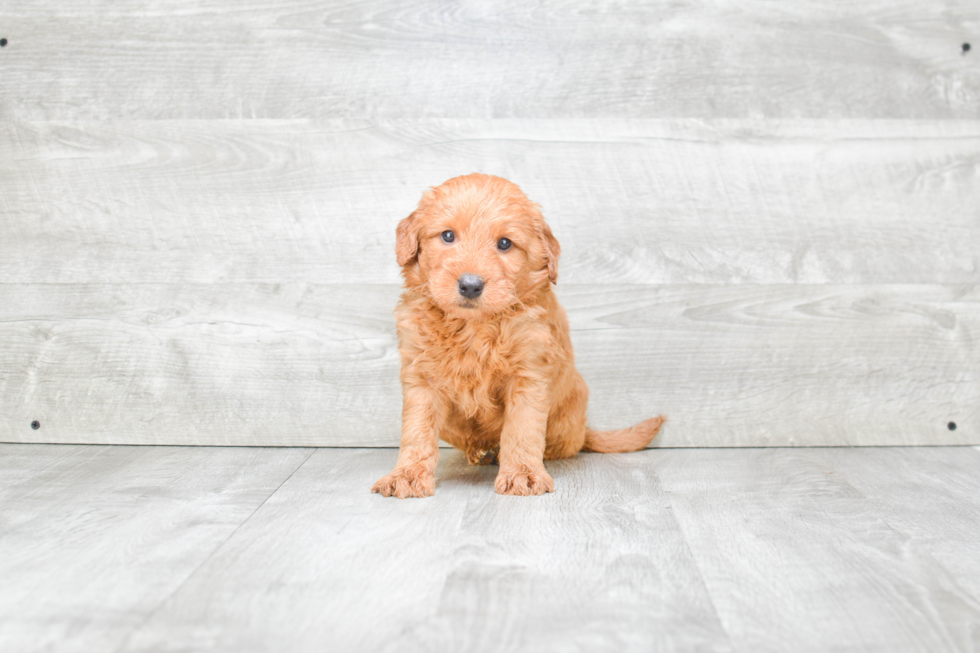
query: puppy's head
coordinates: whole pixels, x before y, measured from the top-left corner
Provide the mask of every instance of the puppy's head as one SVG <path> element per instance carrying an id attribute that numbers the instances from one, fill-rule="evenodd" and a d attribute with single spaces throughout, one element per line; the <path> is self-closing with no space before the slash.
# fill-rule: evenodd
<path id="1" fill-rule="evenodd" d="M 408 284 L 426 295 L 447 314 L 464 318 L 493 316 L 526 301 L 548 284 L 556 282 L 560 247 L 537 207 L 524 194 L 517 185 L 498 177 L 481 174 L 473 174 L 454 178 L 425 192 L 416 210 L 398 224 L 396 244 L 397 259 Z"/>

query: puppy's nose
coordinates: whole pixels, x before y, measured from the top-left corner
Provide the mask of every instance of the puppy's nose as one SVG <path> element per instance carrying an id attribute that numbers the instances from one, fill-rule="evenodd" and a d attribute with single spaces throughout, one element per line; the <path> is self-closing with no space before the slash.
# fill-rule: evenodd
<path id="1" fill-rule="evenodd" d="M 484 287 L 484 281 L 481 277 L 471 274 L 462 274 L 458 280 L 458 287 L 461 295 L 469 299 L 475 299 L 481 294 Z"/>

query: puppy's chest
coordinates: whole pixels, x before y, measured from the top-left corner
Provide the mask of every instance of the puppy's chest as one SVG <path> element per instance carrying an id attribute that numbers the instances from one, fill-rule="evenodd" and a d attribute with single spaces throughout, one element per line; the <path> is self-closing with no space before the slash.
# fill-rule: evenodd
<path id="1" fill-rule="evenodd" d="M 418 361 L 420 369 L 431 385 L 444 393 L 458 410 L 465 415 L 480 420 L 490 419 L 503 408 L 502 399 L 507 382 L 512 377 L 515 366 L 514 353 L 491 328 L 484 332 L 465 334 L 433 334 L 422 344 L 424 353 Z"/>

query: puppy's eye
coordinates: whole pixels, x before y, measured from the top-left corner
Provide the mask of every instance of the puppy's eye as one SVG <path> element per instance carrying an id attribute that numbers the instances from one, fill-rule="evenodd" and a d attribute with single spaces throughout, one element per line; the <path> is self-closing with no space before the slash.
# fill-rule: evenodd
<path id="1" fill-rule="evenodd" d="M 501 238 L 497 244 L 497 248 L 501 251 L 506 251 L 510 249 L 512 245 L 512 243 L 509 239 L 505 238 Z"/>
<path id="2" fill-rule="evenodd" d="M 441 236 L 443 241 L 447 243 L 452 243 L 455 239 L 455 233 L 451 230 L 447 230 L 442 232 Z"/>

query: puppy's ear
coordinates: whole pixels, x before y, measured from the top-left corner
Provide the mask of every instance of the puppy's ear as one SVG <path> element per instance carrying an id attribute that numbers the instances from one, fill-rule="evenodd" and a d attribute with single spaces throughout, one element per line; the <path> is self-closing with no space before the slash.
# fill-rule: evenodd
<path id="1" fill-rule="evenodd" d="M 549 278 L 553 284 L 557 284 L 558 272 L 558 262 L 561 252 L 560 244 L 553 234 L 549 226 L 542 219 L 539 223 L 539 233 L 547 259 L 547 266 Z"/>
<path id="2" fill-rule="evenodd" d="M 396 254 L 398 265 L 403 267 L 411 263 L 417 258 L 419 242 L 418 243 L 419 221 L 419 210 L 417 210 L 399 222 L 396 231 Z"/>
<path id="3" fill-rule="evenodd" d="M 551 283 L 556 284 L 558 276 L 558 262 L 561 252 L 560 244 L 553 234 L 549 226 L 545 221 L 538 205 L 526 200 L 525 209 L 530 216 L 537 235 L 542 245 L 546 258 L 548 275 Z"/>

